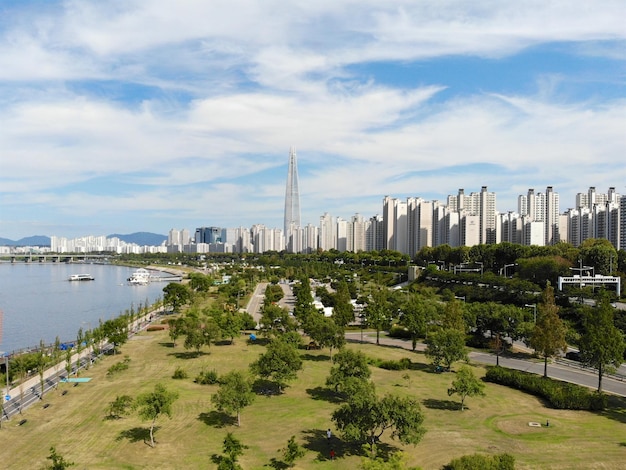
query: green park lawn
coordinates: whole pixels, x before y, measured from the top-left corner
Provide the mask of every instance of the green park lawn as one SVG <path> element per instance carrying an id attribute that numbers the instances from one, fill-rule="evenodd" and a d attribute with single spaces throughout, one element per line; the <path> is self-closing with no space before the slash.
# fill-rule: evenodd
<path id="1" fill-rule="evenodd" d="M 93 380 L 77 385 L 61 384 L 58 391 L 48 393 L 43 400 L 2 426 L 0 433 L 2 469 L 37 469 L 46 465 L 50 447 L 55 446 L 59 454 L 76 464 L 77 469 L 194 469 L 216 468 L 212 455 L 221 453 L 222 441 L 227 432 L 232 432 L 248 447 L 239 461 L 243 469 L 280 468 L 281 449 L 293 434 L 308 451 L 296 464 L 297 469 L 357 469 L 360 460 L 359 449 L 342 443 L 336 433 L 333 441 L 338 459 L 328 460 L 327 428 L 334 429 L 330 414 L 338 405 L 323 386 L 331 365 L 327 351 L 301 351 L 305 367 L 281 396 L 257 396 L 254 403 L 242 411 L 240 428 L 234 420 L 217 412 L 210 400 L 217 386 L 196 384 L 192 381 L 200 371 L 215 369 L 220 375 L 234 369 L 245 370 L 265 348 L 259 344 L 247 344 L 244 335 L 233 344 L 215 345 L 195 357 L 180 345 L 173 347 L 166 330 L 140 333 L 122 347 L 122 354 L 107 357 L 81 375 Z M 367 356 L 388 359 L 410 358 L 414 367 L 408 371 L 388 371 L 372 366 L 372 378 L 379 394 L 390 393 L 415 396 L 422 405 L 427 433 L 417 446 L 404 446 L 390 438 L 389 431 L 383 435 L 381 447 L 386 450 L 405 452 L 408 465 L 429 469 L 439 469 L 454 458 L 478 452 L 489 454 L 507 452 L 515 456 L 517 469 L 623 469 L 626 459 L 626 402 L 615 399 L 612 410 L 604 414 L 550 409 L 538 398 L 501 386 L 486 383 L 486 397 L 468 397 L 466 411 L 459 411 L 458 396 L 449 397 L 447 393 L 454 373 L 433 373 L 424 355 L 397 348 L 353 343 L 348 347 L 362 350 Z M 119 395 L 136 395 L 152 390 L 158 382 L 179 393 L 171 420 L 164 416 L 157 421 L 156 448 L 147 446 L 149 423 L 140 420 L 136 414 L 114 420 L 106 418 L 107 405 Z M 130 357 L 129 368 L 110 377 L 105 374 L 111 365 L 124 359 Z M 189 379 L 175 380 L 171 377 L 178 366 L 188 371 Z M 551 426 L 529 427 L 528 422 L 547 422 Z M 475 365 L 475 374 L 482 376 L 485 368 Z M 18 426 L 19 419 L 28 419 L 24 425 Z"/>

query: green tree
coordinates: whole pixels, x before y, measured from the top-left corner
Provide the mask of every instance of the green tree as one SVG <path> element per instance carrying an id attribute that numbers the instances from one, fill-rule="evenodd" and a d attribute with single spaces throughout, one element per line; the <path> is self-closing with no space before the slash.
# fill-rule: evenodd
<path id="1" fill-rule="evenodd" d="M 260 321 L 260 330 L 263 335 L 267 337 L 277 336 L 287 332 L 296 330 L 296 322 L 291 318 L 287 309 L 274 304 L 265 304 L 262 309 L 262 315 Z"/>
<path id="2" fill-rule="evenodd" d="M 247 447 L 231 433 L 228 432 L 223 442 L 223 455 L 218 457 L 218 470 L 241 470 L 242 468 L 237 461 Z"/>
<path id="3" fill-rule="evenodd" d="M 172 404 L 178 397 L 178 393 L 168 390 L 161 384 L 156 384 L 153 391 L 140 395 L 137 399 L 138 411 L 141 418 L 147 421 L 151 421 L 150 430 L 150 443 L 151 447 L 155 447 L 154 434 L 155 424 L 158 418 L 163 415 L 171 417 L 172 411 Z"/>
<path id="4" fill-rule="evenodd" d="M 418 295 L 411 295 L 402 308 L 402 313 L 400 319 L 400 324 L 406 328 L 410 335 L 412 343 L 412 350 L 415 351 L 418 338 L 425 337 L 428 325 L 436 316 L 437 309 L 433 301 L 424 298 Z"/>
<path id="5" fill-rule="evenodd" d="M 230 344 L 233 344 L 235 337 L 239 336 L 245 324 L 245 320 L 242 312 L 230 310 L 225 310 L 218 319 L 218 324 L 221 331 L 221 337 L 230 338 Z"/>
<path id="6" fill-rule="evenodd" d="M 212 285 L 212 281 L 211 277 L 201 273 L 193 272 L 189 274 L 189 288 L 196 292 L 208 292 Z"/>
<path id="7" fill-rule="evenodd" d="M 191 300 L 191 293 L 189 289 L 186 285 L 176 282 L 172 282 L 163 288 L 164 296 L 163 301 L 165 305 L 170 305 L 173 312 L 178 312 L 180 308 Z"/>
<path id="8" fill-rule="evenodd" d="M 70 345 L 66 345 L 65 356 L 65 370 L 67 374 L 67 379 L 71 375 L 72 365 L 72 360 L 71 362 L 72 354 L 72 349 Z"/>
<path id="9" fill-rule="evenodd" d="M 345 345 L 345 328 L 335 323 L 334 318 L 328 317 L 319 314 L 310 316 L 304 326 L 305 333 L 322 348 L 327 347 L 330 349 L 330 358 L 332 361 L 332 352 L 334 348 L 339 349 Z"/>
<path id="10" fill-rule="evenodd" d="M 108 339 L 108 341 L 112 343 L 114 348 L 114 352 L 117 353 L 120 346 L 126 343 L 128 339 L 128 325 L 125 319 L 121 316 L 114 319 L 105 321 L 102 325 L 102 331 L 104 338 Z"/>
<path id="11" fill-rule="evenodd" d="M 382 286 L 377 285 L 371 293 L 364 311 L 366 322 L 368 327 L 373 327 L 376 331 L 376 344 L 380 346 L 380 331 L 387 329 L 391 325 L 392 317 L 390 310 L 389 295 L 387 289 Z"/>
<path id="12" fill-rule="evenodd" d="M 302 360 L 297 350 L 293 345 L 275 338 L 268 344 L 266 352 L 259 357 L 257 361 L 253 362 L 250 366 L 252 373 L 259 376 L 276 382 L 278 386 L 279 392 L 281 392 L 287 381 L 295 379 L 298 371 L 302 369 Z"/>
<path id="13" fill-rule="evenodd" d="M 169 332 L 169 336 L 173 343 L 174 348 L 176 345 L 176 340 L 181 336 L 185 334 L 185 321 L 184 317 L 179 317 L 177 318 L 171 318 L 168 320 Z"/>
<path id="14" fill-rule="evenodd" d="M 418 444 L 425 432 L 423 425 L 424 417 L 419 404 L 416 400 L 410 397 L 400 397 L 392 395 L 387 395 L 380 399 L 373 393 L 360 393 L 351 397 L 349 401 L 341 406 L 333 413 L 332 418 L 338 428 L 342 433 L 344 438 L 349 441 L 366 443 L 370 445 L 370 450 L 374 448 L 375 444 L 386 430 L 392 430 L 391 437 L 396 438 L 403 444 Z"/>
<path id="15" fill-rule="evenodd" d="M 83 350 L 85 345 L 85 341 L 84 332 L 82 327 L 80 327 L 77 334 L 76 349 L 77 358 L 76 359 L 76 375 L 80 374 L 79 373 L 80 366 L 81 360 L 81 354 Z"/>
<path id="16" fill-rule="evenodd" d="M 185 338 L 184 345 L 185 349 L 196 349 L 196 353 L 199 353 L 202 347 L 206 345 L 210 347 L 211 343 L 217 340 L 221 337 L 221 331 L 217 323 L 213 317 L 209 317 L 201 318 L 199 313 L 194 310 L 188 313 L 184 318 L 184 330 Z"/>
<path id="17" fill-rule="evenodd" d="M 76 464 L 73 462 L 67 461 L 64 457 L 59 454 L 53 445 L 50 449 L 50 455 L 46 458 L 52 462 L 44 468 L 47 470 L 64 470 L 71 466 Z"/>
<path id="18" fill-rule="evenodd" d="M 128 415 L 133 408 L 134 404 L 134 400 L 131 396 L 127 395 L 118 395 L 113 401 L 109 403 L 107 410 L 107 417 L 114 419 L 118 419 L 123 416 Z"/>
<path id="19" fill-rule="evenodd" d="M 211 397 L 211 401 L 219 411 L 225 411 L 229 413 L 236 413 L 237 417 L 237 425 L 240 426 L 240 414 L 242 410 L 253 402 L 255 396 L 252 390 L 252 386 L 249 379 L 241 372 L 237 371 L 231 371 L 220 378 L 220 385 L 216 393 Z"/>
<path id="20" fill-rule="evenodd" d="M 616 271 L 618 258 L 616 249 L 608 239 L 599 238 L 597 239 L 585 239 L 580 246 L 580 254 L 584 264 L 595 268 L 595 274 L 609 275 Z"/>
<path id="21" fill-rule="evenodd" d="M 274 284 L 268 284 L 265 291 L 264 305 L 274 304 L 278 303 L 284 296 L 284 292 L 281 286 Z"/>
<path id="22" fill-rule="evenodd" d="M 538 311 L 537 322 L 534 327 L 530 339 L 530 344 L 544 359 L 544 377 L 548 377 L 547 371 L 548 363 L 547 359 L 567 350 L 566 334 L 567 328 L 558 315 L 559 308 L 555 302 L 553 286 L 548 285 L 542 293 L 542 300 L 537 307 Z"/>
<path id="23" fill-rule="evenodd" d="M 47 352 L 43 340 L 40 341 L 39 349 L 37 355 L 37 370 L 39 375 L 40 383 L 40 399 L 43 400 L 45 388 L 44 375 L 48 361 Z"/>
<path id="24" fill-rule="evenodd" d="M 350 322 L 354 321 L 354 308 L 351 302 L 351 296 L 347 282 L 342 280 L 337 284 L 336 291 L 334 295 L 333 315 L 333 319 L 336 324 L 343 327 L 347 326 Z"/>
<path id="25" fill-rule="evenodd" d="M 624 349 L 625 347 L 623 333 L 614 325 L 613 310 L 607 295 L 604 295 L 597 307 L 589 309 L 584 317 L 584 331 L 580 340 L 580 349 L 582 362 L 593 367 L 598 370 L 598 392 L 602 392 L 602 379 L 604 374 L 616 370 L 623 361 Z"/>
<path id="26" fill-rule="evenodd" d="M 336 392 L 340 392 L 346 396 L 350 396 L 356 394 L 358 390 L 362 388 L 364 383 L 368 383 L 371 373 L 366 356 L 360 351 L 356 351 L 349 349 L 341 349 L 333 359 L 333 365 L 329 375 L 326 380 L 326 386 L 333 388 Z"/>
<path id="27" fill-rule="evenodd" d="M 451 386 L 448 390 L 448 395 L 458 394 L 461 398 L 461 410 L 464 410 L 464 402 L 466 397 L 479 396 L 484 396 L 484 383 L 477 378 L 469 366 L 464 365 L 459 368 L 456 374 L 456 378 L 452 382 Z"/>
<path id="28" fill-rule="evenodd" d="M 426 341 L 427 345 L 425 352 L 426 356 L 432 359 L 435 366 L 438 367 L 443 364 L 446 370 L 450 370 L 452 364 L 457 361 L 462 360 L 468 360 L 467 351 L 465 344 L 465 337 L 464 333 L 454 328 L 442 329 L 430 334 Z"/>
<path id="29" fill-rule="evenodd" d="M 294 434 L 288 441 L 287 446 L 282 449 L 283 462 L 289 467 L 293 467 L 297 459 L 302 458 L 305 454 L 305 449 L 300 445 L 296 441 Z"/>

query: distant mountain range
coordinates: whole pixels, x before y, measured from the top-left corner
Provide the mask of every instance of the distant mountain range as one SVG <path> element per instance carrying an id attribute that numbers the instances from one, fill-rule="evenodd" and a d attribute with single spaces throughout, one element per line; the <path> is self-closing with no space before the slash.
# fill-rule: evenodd
<path id="1" fill-rule="evenodd" d="M 112 234 L 107 236 L 107 238 L 112 238 L 116 237 L 127 243 L 134 243 L 138 245 L 160 246 L 167 238 L 167 236 L 148 232 L 138 232 L 126 235 L 118 234 Z M 50 246 L 50 237 L 46 236 L 39 235 L 22 238 L 18 240 L 12 240 L 0 237 L 0 246 Z"/>

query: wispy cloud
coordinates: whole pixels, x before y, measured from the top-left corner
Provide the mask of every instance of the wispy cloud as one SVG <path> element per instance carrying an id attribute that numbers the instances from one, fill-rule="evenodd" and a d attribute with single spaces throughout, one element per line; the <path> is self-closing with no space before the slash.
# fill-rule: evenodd
<path id="1" fill-rule="evenodd" d="M 149 230 L 165 233 L 171 226 L 191 228 L 208 224 L 234 226 L 261 223 L 281 227 L 288 147 L 295 144 L 299 152 L 303 221 L 316 223 L 325 211 L 348 218 L 357 211 L 368 217 L 380 211 L 382 196 L 440 198 L 461 188 L 478 191 L 483 184 L 497 192 L 500 210 L 514 210 L 517 192 L 552 185 L 562 194 L 562 206 L 588 186 L 619 186 L 626 173 L 619 161 L 626 149 L 623 128 L 626 121 L 625 27 L 626 5 L 621 1 L 604 1 L 601 9 L 587 1 L 475 1 L 378 1 L 262 2 L 249 0 L 216 2 L 180 1 L 47 2 L 45 8 L 26 2 L 6 2 L 0 15 L 0 236 L 25 237 L 33 227 L 55 226 L 54 219 L 75 219 L 69 236 L 99 225 L 111 232 Z M 503 62 L 527 71 L 528 79 L 517 89 L 500 87 L 492 65 Z M 447 74 L 446 65 L 462 64 L 472 56 L 470 87 L 460 65 Z M 436 79 L 419 72 L 443 57 Z M 537 58 L 544 48 L 550 48 L 550 62 Z M 575 69 L 570 62 L 585 57 Z"/>

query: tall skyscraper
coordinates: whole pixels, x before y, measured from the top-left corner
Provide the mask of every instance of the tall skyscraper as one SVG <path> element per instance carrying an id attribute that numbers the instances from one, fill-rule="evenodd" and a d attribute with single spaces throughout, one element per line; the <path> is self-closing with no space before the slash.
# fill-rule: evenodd
<path id="1" fill-rule="evenodd" d="M 300 201 L 298 183 L 297 159 L 295 147 L 290 148 L 288 171 L 285 200 L 284 223 L 284 232 L 287 245 L 289 245 L 290 226 L 301 227 Z"/>

